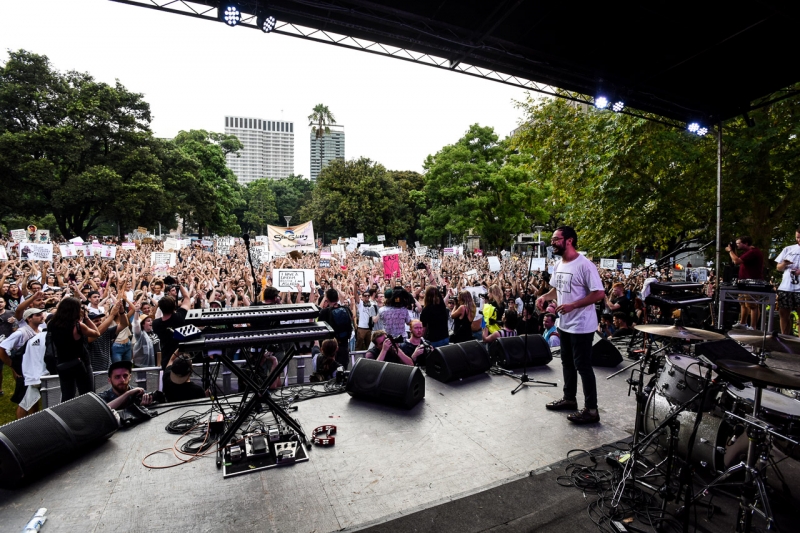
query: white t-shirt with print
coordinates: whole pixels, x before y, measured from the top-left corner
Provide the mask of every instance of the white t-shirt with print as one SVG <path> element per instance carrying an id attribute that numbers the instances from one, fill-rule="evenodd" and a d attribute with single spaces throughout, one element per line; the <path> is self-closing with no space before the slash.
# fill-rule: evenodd
<path id="1" fill-rule="evenodd" d="M 558 303 L 561 305 L 578 301 L 592 292 L 604 289 L 596 266 L 583 255 L 579 255 L 576 259 L 569 262 L 560 261 L 555 265 L 554 274 L 549 284 L 557 289 Z M 596 330 L 598 323 L 594 305 L 589 305 L 574 310 L 569 313 L 562 313 L 559 317 L 559 329 L 571 333 L 590 333 Z"/>
<path id="2" fill-rule="evenodd" d="M 778 288 L 779 291 L 794 292 L 800 292 L 800 283 L 792 284 L 792 274 L 790 270 L 800 268 L 800 245 L 796 244 L 784 248 L 774 261 L 779 264 L 786 260 L 790 261 L 792 263 L 783 272 L 782 280 Z"/>

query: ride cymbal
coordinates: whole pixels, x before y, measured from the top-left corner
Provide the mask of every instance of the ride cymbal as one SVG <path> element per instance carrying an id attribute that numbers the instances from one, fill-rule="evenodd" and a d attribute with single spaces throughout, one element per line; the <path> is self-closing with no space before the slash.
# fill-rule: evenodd
<path id="1" fill-rule="evenodd" d="M 784 370 L 780 370 L 766 366 L 756 365 L 733 360 L 726 360 L 717 360 L 715 364 L 722 373 L 729 373 L 745 381 L 751 381 L 758 386 L 771 386 L 790 389 L 800 389 L 800 372 Z"/>
<path id="2" fill-rule="evenodd" d="M 721 340 L 726 337 L 721 334 L 694 328 L 687 328 L 675 325 L 671 326 L 665 325 L 647 324 L 645 325 L 636 325 L 635 329 L 646 333 L 655 335 L 681 339 L 686 340 Z"/>
<path id="3" fill-rule="evenodd" d="M 764 336 L 764 332 L 756 330 L 732 330 L 727 333 L 730 337 L 740 343 L 770 352 L 774 351 L 793 354 L 800 354 L 800 338 L 792 336 L 780 334 L 775 334 Z"/>

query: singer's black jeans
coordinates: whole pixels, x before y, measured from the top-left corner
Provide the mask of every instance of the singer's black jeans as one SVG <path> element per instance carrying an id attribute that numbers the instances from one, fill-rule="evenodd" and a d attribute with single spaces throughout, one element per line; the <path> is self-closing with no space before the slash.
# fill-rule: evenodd
<path id="1" fill-rule="evenodd" d="M 558 328 L 561 346 L 561 357 L 564 381 L 564 399 L 571 400 L 576 400 L 577 390 L 577 376 L 580 374 L 585 401 L 585 407 L 592 409 L 597 409 L 597 386 L 591 360 L 592 341 L 594 336 L 594 332 L 578 334 L 566 332 Z"/>

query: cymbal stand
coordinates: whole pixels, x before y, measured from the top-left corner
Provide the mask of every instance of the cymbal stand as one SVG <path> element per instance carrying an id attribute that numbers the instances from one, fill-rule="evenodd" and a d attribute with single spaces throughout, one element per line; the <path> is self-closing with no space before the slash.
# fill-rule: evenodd
<path id="1" fill-rule="evenodd" d="M 720 485 L 731 476 L 744 469 L 745 477 L 742 486 L 736 532 L 747 533 L 751 531 L 753 514 L 757 514 L 766 520 L 768 530 L 776 527 L 767 495 L 763 472 L 770 463 L 770 453 L 772 446 L 771 436 L 776 436 L 797 445 L 794 440 L 774 431 L 770 425 L 757 418 L 761 408 L 762 393 L 763 387 L 756 386 L 753 405 L 753 414 L 742 417 L 726 410 L 725 415 L 744 423 L 748 426 L 747 433 L 749 441 L 746 461 L 730 467 L 687 501 L 687 506 L 706 495 L 710 489 Z M 756 506 L 760 502 L 762 509 Z"/>

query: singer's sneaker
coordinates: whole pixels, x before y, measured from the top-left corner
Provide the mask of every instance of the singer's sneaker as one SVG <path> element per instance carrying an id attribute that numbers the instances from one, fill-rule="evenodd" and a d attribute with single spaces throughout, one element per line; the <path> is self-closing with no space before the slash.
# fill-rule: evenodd
<path id="1" fill-rule="evenodd" d="M 592 410 L 585 408 L 580 411 L 569 415 L 567 417 L 568 420 L 576 424 L 583 424 L 596 423 L 600 421 L 599 413 L 596 409 Z"/>
<path id="2" fill-rule="evenodd" d="M 732 329 L 747 329 L 747 325 L 742 323 L 736 322 L 738 323 L 736 323 L 732 325 Z"/>
<path id="3" fill-rule="evenodd" d="M 548 410 L 567 410 L 576 411 L 578 408 L 576 400 L 568 400 L 564 398 L 545 404 Z"/>

